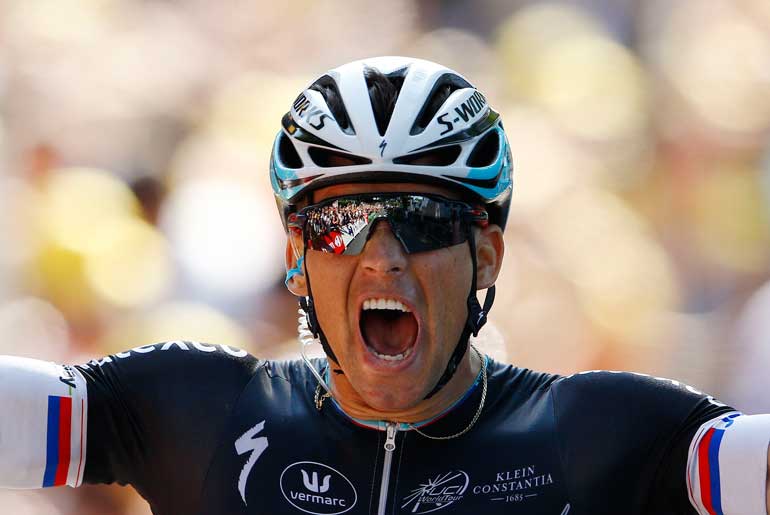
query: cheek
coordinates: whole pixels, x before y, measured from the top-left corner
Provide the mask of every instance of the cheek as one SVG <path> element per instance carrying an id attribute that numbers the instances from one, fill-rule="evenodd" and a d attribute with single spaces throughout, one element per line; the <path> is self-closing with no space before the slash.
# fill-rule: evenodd
<path id="1" fill-rule="evenodd" d="M 423 264 L 423 284 L 428 297 L 428 302 L 434 323 L 455 333 L 456 326 L 462 327 L 467 314 L 467 297 L 471 287 L 472 266 L 468 254 L 468 250 L 465 244 L 448 249 L 444 249 Z M 451 323 L 455 321 L 459 323 Z"/>
<path id="2" fill-rule="evenodd" d="M 346 256 L 340 256 L 319 252 L 309 252 L 306 257 L 306 264 L 317 315 L 325 333 L 329 335 L 341 328 L 346 317 L 347 307 L 347 296 L 354 267 L 354 257 Z"/>

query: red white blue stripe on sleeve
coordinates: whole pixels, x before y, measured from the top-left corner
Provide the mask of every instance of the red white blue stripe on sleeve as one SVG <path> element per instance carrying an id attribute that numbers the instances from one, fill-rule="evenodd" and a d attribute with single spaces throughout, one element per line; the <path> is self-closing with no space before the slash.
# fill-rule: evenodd
<path id="1" fill-rule="evenodd" d="M 748 416 L 735 411 L 721 416 L 702 425 L 696 433 L 690 445 L 687 468 L 687 484 L 689 499 L 700 515 L 766 515 L 766 491 L 767 451 L 770 440 L 770 415 Z"/>
<path id="2" fill-rule="evenodd" d="M 75 406 L 75 416 L 79 413 L 80 417 L 73 417 L 73 397 L 48 396 L 48 404 L 46 441 L 46 461 L 42 487 L 62 486 L 70 483 L 74 485 L 79 484 L 79 480 L 82 476 L 84 442 L 84 424 L 85 400 L 79 399 L 80 406 Z M 73 449 L 77 454 L 73 456 Z"/>
<path id="3" fill-rule="evenodd" d="M 35 488 L 65 485 L 76 487 L 82 483 L 85 466 L 87 441 L 87 386 L 85 378 L 77 368 L 32 359 L 9 356 L 0 356 L 0 405 L 8 416 L 0 416 L 0 488 Z"/>

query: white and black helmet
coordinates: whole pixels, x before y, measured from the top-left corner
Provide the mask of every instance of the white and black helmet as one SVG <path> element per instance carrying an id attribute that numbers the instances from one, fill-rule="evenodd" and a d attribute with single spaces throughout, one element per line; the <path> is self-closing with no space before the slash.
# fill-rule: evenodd
<path id="1" fill-rule="evenodd" d="M 283 220 L 295 210 L 295 204 L 311 191 L 327 185 L 360 182 L 414 182 L 436 184 L 458 190 L 468 199 L 483 203 L 489 212 L 490 221 L 504 227 L 512 189 L 512 165 L 509 146 L 498 113 L 490 108 L 485 97 L 461 75 L 441 65 L 425 60 L 401 57 L 377 57 L 349 63 L 328 71 L 299 95 L 282 121 L 282 129 L 275 140 L 270 166 L 271 183 Z M 388 80 L 393 91 L 388 105 L 379 105 L 375 91 L 378 77 Z"/>

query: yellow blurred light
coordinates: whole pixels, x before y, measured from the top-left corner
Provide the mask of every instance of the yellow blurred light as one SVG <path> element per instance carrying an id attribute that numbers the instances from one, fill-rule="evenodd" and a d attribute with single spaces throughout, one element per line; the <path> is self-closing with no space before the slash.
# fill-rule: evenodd
<path id="1" fill-rule="evenodd" d="M 153 308 L 151 312 L 128 318 L 114 325 L 104 341 L 108 352 L 117 352 L 156 342 L 176 340 L 190 340 L 231 346 L 246 349 L 249 345 L 248 333 L 236 321 L 212 307 L 204 304 L 180 302 L 161 305 Z"/>
<path id="2" fill-rule="evenodd" d="M 647 100 L 643 73 L 633 56 L 623 47 L 607 39 L 591 36 L 581 36 L 565 40 L 549 47 L 537 60 L 533 66 L 532 87 L 533 100 L 544 107 L 562 124 L 572 132 L 582 137 L 595 140 L 626 139 L 642 132 L 647 122 L 646 111 Z"/>
<path id="3" fill-rule="evenodd" d="M 93 237 L 95 250 L 86 254 L 85 268 L 86 276 L 95 292 L 108 302 L 121 307 L 133 307 L 148 304 L 160 298 L 169 288 L 172 277 L 172 267 L 166 241 L 154 227 L 138 219 L 120 219 L 102 225 Z"/>
<path id="4" fill-rule="evenodd" d="M 281 117 L 288 111 L 296 96 L 306 85 L 305 81 L 276 75 L 252 73 L 240 76 L 222 87 L 213 100 L 210 112 L 199 129 L 184 141 L 177 149 L 171 163 L 171 183 L 180 183 L 186 180 L 204 177 L 239 177 L 268 187 L 269 183 L 259 171 L 264 171 L 271 154 L 273 141 L 279 130 Z"/>
<path id="5" fill-rule="evenodd" d="M 39 280 L 39 286 L 45 297 L 53 301 L 56 306 L 63 310 L 69 319 L 87 318 L 92 314 L 94 307 L 98 304 L 98 300 L 85 277 L 83 255 L 49 242 L 41 246 L 33 263 L 34 267 L 31 271 L 32 278 Z"/>
<path id="6" fill-rule="evenodd" d="M 559 270 L 574 283 L 588 315 L 594 322 L 623 341 L 628 341 L 641 331 L 648 331 L 650 322 L 664 312 L 673 309 L 677 294 L 672 272 L 664 251 L 647 233 L 643 221 L 616 197 L 604 191 L 579 187 L 558 200 L 558 208 L 542 216 L 538 225 L 545 243 Z"/>
<path id="7" fill-rule="evenodd" d="M 526 100 L 547 110 L 560 124 L 579 136 L 592 140 L 613 140 L 638 137 L 647 125 L 647 86 L 643 70 L 633 55 L 624 47 L 612 41 L 597 21 L 590 14 L 572 6 L 552 4 L 537 4 L 522 10 L 503 26 L 499 39 L 500 51 L 510 75 L 508 82 L 512 96 Z"/>
<path id="8" fill-rule="evenodd" d="M 280 127 L 279 122 L 281 118 L 289 109 L 296 96 L 306 84 L 306 80 L 287 76 L 264 73 L 251 73 L 240 76 L 223 86 L 213 101 L 208 127 L 257 142 L 272 141 Z"/>
<path id="9" fill-rule="evenodd" d="M 738 7 L 728 2 L 686 2 L 680 5 L 668 22 L 654 47 L 665 74 L 691 107 L 705 120 L 720 129 L 745 132 L 757 131 L 770 125 L 770 37 Z"/>
<path id="10" fill-rule="evenodd" d="M 107 173 L 100 170 L 84 168 L 68 168 L 54 171 L 46 185 L 41 215 L 46 234 L 58 245 L 77 252 L 99 251 L 98 246 L 104 241 L 93 236 L 99 232 L 102 225 L 111 223 L 117 220 L 134 217 L 139 213 L 139 204 L 131 191 L 124 183 Z"/>
<path id="11" fill-rule="evenodd" d="M 550 46 L 566 38 L 573 38 L 583 35 L 598 34 L 601 30 L 597 21 L 587 12 L 571 5 L 548 2 L 542 2 L 529 5 L 519 10 L 500 27 L 498 42 L 502 58 L 507 65 L 504 69 L 510 72 L 509 82 L 514 96 L 528 92 L 529 66 L 535 64 L 537 57 Z"/>
<path id="12" fill-rule="evenodd" d="M 714 262 L 724 267 L 738 271 L 759 272 L 766 269 L 767 261 L 770 256 L 770 213 L 761 189 L 756 171 L 748 167 L 723 165 L 720 169 L 708 174 L 695 184 L 694 198 L 695 212 L 694 228 L 696 235 L 696 243 L 702 253 Z"/>

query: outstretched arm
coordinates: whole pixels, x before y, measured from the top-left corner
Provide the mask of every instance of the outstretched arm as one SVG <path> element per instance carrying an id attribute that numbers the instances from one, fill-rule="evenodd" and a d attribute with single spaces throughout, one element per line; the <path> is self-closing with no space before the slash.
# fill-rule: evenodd
<path id="1" fill-rule="evenodd" d="M 6 356 L 0 356 L 0 487 L 17 488 L 37 488 L 62 485 L 79 486 L 83 480 L 87 397 L 85 380 L 75 368 L 31 359 Z"/>

